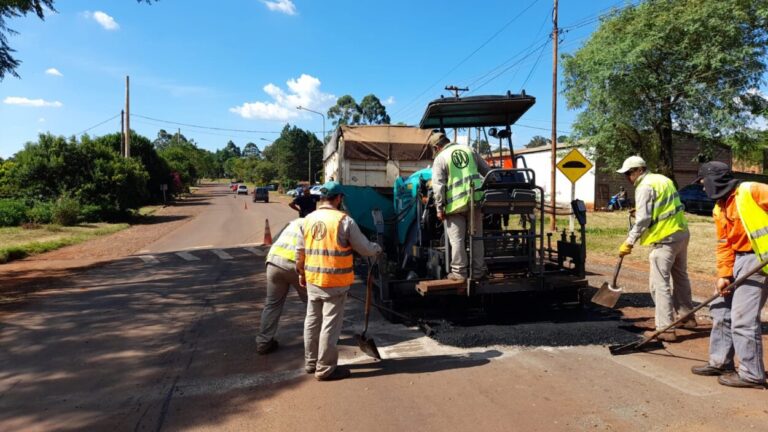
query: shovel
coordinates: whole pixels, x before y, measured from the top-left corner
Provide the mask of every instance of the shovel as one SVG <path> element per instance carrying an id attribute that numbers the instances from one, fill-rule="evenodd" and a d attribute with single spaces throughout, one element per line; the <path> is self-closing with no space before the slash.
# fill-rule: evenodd
<path id="1" fill-rule="evenodd" d="M 364 327 L 361 335 L 356 333 L 355 338 L 357 339 L 358 345 L 362 352 L 373 358 L 381 360 L 382 358 L 372 337 L 365 336 L 368 328 L 368 327 L 372 296 L 373 276 L 373 266 L 369 264 L 366 286 L 365 311 Z"/>
<path id="2" fill-rule="evenodd" d="M 607 282 L 606 280 L 594 295 L 591 300 L 594 303 L 609 308 L 613 308 L 616 304 L 622 292 L 622 288 L 617 286 L 617 279 L 623 260 L 623 255 L 619 259 L 614 271 L 613 276 L 612 283 Z"/>
<path id="3" fill-rule="evenodd" d="M 664 347 L 662 343 L 654 340 L 657 336 L 670 329 L 689 319 L 699 310 L 708 305 L 722 294 L 716 293 L 686 314 L 675 321 L 666 327 L 657 331 L 637 342 L 633 342 L 625 345 L 617 345 L 609 346 L 610 353 L 613 355 L 619 355 L 642 351 L 646 351 L 656 349 L 661 349 Z M 742 284 L 750 277 L 762 269 L 767 264 L 761 261 L 758 265 L 727 286 L 724 290 L 731 293 Z"/>

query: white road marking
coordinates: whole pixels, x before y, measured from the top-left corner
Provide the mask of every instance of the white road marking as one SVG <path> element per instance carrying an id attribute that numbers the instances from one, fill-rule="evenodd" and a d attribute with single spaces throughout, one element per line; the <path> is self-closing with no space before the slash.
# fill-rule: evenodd
<path id="1" fill-rule="evenodd" d="M 267 253 L 268 252 L 262 249 L 258 249 L 253 247 L 246 247 L 242 249 L 244 249 L 253 254 L 260 257 L 266 256 Z"/>
<path id="2" fill-rule="evenodd" d="M 143 260 L 146 264 L 157 264 L 160 262 L 159 261 L 155 256 L 151 255 L 139 255 L 138 257 Z"/>
<path id="3" fill-rule="evenodd" d="M 221 259 L 225 260 L 229 260 L 233 259 L 233 257 L 224 251 L 220 249 L 212 249 L 211 252 L 218 256 Z"/>
<path id="4" fill-rule="evenodd" d="M 201 259 L 196 256 L 188 252 L 177 252 L 176 255 L 182 258 L 187 261 L 198 261 Z"/>

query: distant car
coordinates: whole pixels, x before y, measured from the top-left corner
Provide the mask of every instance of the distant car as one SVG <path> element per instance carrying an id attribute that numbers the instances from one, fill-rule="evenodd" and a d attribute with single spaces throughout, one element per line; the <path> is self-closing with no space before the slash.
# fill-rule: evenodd
<path id="1" fill-rule="evenodd" d="M 270 191 L 274 191 L 276 190 L 275 185 L 271 184 L 269 185 L 267 185 L 266 188 Z"/>
<path id="2" fill-rule="evenodd" d="M 269 192 L 268 188 L 264 187 L 256 187 L 254 190 L 253 202 L 259 201 L 263 201 L 266 203 L 270 202 L 269 201 Z"/>
<path id="3" fill-rule="evenodd" d="M 230 182 L 230 183 L 229 187 L 232 192 L 236 192 L 239 185 L 237 182 Z"/>
<path id="4" fill-rule="evenodd" d="M 686 212 L 701 214 L 711 214 L 715 205 L 715 201 L 709 198 L 706 194 L 701 184 L 690 184 L 680 189 L 678 193 L 681 201 L 684 206 Z"/>
<path id="5" fill-rule="evenodd" d="M 248 193 L 248 188 L 246 185 L 242 185 L 242 184 L 237 187 L 237 193 L 238 195 L 243 194 L 247 195 Z"/>
<path id="6" fill-rule="evenodd" d="M 288 191 L 287 190 L 286 195 L 291 196 L 295 196 L 299 193 L 298 192 L 296 189 L 292 189 Z"/>
<path id="7" fill-rule="evenodd" d="M 316 185 L 311 187 L 310 192 L 311 195 L 320 196 L 321 194 L 320 189 L 324 186 L 320 185 Z"/>

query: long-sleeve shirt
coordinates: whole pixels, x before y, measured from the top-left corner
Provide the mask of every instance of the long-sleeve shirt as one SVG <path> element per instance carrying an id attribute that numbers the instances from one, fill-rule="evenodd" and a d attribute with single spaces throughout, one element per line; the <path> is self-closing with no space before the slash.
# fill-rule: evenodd
<path id="1" fill-rule="evenodd" d="M 735 200 L 735 187 L 723 204 L 722 199 L 719 203 L 722 210 L 719 215 L 714 216 L 717 240 L 716 252 L 717 276 L 723 278 L 733 277 L 733 268 L 736 253 L 753 251 L 739 214 Z M 768 212 L 768 185 L 760 183 L 752 183 L 750 189 L 751 195 L 755 201 L 764 211 Z"/>
<path id="2" fill-rule="evenodd" d="M 446 150 L 457 143 L 449 143 L 437 156 L 433 162 L 432 171 L 432 177 L 431 181 L 434 194 L 434 200 L 437 211 L 445 212 L 446 194 L 446 185 L 448 181 L 450 161 L 450 152 Z M 471 151 L 479 173 L 484 176 L 491 170 L 486 161 L 476 152 Z"/>
<path id="3" fill-rule="evenodd" d="M 635 180 L 634 184 L 635 188 L 635 222 L 625 242 L 630 245 L 634 245 L 651 225 L 652 221 L 652 216 L 657 195 L 654 189 L 647 185 L 641 185 L 641 182 L 649 172 L 646 172 Z M 659 243 L 672 243 L 685 236 L 686 229 L 672 234 L 659 241 Z"/>

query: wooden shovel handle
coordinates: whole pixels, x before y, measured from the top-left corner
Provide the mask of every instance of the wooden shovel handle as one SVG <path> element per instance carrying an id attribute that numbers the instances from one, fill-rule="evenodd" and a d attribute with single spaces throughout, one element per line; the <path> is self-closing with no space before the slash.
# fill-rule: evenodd
<path id="1" fill-rule="evenodd" d="M 622 264 L 624 256 L 620 256 L 616 266 L 615 267 L 613 275 L 612 284 L 611 286 L 615 288 L 617 284 L 617 280 Z"/>

